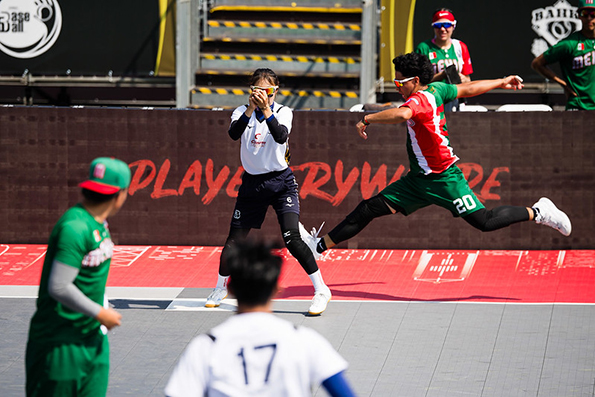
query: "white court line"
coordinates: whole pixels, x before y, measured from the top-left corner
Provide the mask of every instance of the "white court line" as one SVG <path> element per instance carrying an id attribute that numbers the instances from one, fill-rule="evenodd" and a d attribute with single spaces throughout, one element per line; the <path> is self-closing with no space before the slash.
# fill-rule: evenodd
<path id="1" fill-rule="evenodd" d="M 193 311 L 211 311 L 216 310 L 223 311 L 236 310 L 238 302 L 234 299 L 224 299 L 220 308 L 203 308 L 207 298 L 176 298 L 185 288 L 123 287 L 106 287 L 106 294 L 109 299 L 171 301 L 166 310 Z M 572 305 L 581 306 L 595 306 L 595 303 L 561 302 L 524 302 L 508 301 L 486 302 L 459 300 L 441 301 L 421 300 L 333 300 L 328 304 L 332 305 L 350 303 L 366 304 L 371 303 L 396 304 L 417 304 L 421 303 L 444 304 L 502 305 L 530 305 L 541 306 L 545 305 L 568 306 Z M 0 298 L 38 298 L 38 286 L 0 286 Z M 309 298 L 303 299 L 274 299 L 273 302 L 310 302 Z"/>

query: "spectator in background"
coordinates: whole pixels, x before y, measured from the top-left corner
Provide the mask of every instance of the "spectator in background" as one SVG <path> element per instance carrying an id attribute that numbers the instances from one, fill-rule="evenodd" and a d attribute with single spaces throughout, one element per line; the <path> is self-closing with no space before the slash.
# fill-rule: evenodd
<path id="1" fill-rule="evenodd" d="M 592 0 L 579 0 L 578 14 L 582 24 L 582 29 L 573 33 L 560 41 L 533 60 L 531 67 L 547 79 L 554 81 L 562 86 L 567 97 L 566 110 L 595 110 L 595 5 Z M 546 65 L 559 62 L 563 77 L 562 79 Z"/>
<path id="2" fill-rule="evenodd" d="M 348 397 L 354 394 L 344 375 L 347 363 L 325 338 L 311 329 L 295 325 L 272 314 L 271 300 L 278 290 L 278 280 L 281 270 L 282 258 L 272 253 L 269 246 L 245 239 L 227 247 L 227 253 L 224 259 L 230 274 L 229 288 L 238 300 L 238 313 L 205 334 L 199 335 L 189 344 L 173 371 L 164 393 L 170 397 L 197 396 L 311 396 L 313 389 L 321 384 L 332 397 Z"/>
<path id="3" fill-rule="evenodd" d="M 423 42 L 418 45 L 415 52 L 425 55 L 429 58 L 434 70 L 434 76 L 431 82 L 442 81 L 452 84 L 471 81 L 470 76 L 473 72 L 471 60 L 468 49 L 465 43 L 457 39 L 451 38 L 457 23 L 451 10 L 446 8 L 442 8 L 435 11 L 432 18 L 432 26 L 434 29 L 434 38 Z M 455 100 L 444 105 L 445 111 L 459 110 L 459 99 Z"/>

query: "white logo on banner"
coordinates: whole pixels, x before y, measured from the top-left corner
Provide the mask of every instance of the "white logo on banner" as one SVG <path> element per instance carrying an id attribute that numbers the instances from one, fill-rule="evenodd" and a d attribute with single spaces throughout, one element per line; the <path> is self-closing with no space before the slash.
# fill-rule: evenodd
<path id="1" fill-rule="evenodd" d="M 0 0 L 0 50 L 10 56 L 17 58 L 31 58 L 41 55 L 51 48 L 59 36 L 62 25 L 62 14 L 57 0 Z"/>
<path id="2" fill-rule="evenodd" d="M 534 56 L 539 56 L 548 49 L 548 47 L 553 45 L 565 38 L 575 31 L 581 28 L 581 22 L 578 18 L 578 8 L 573 6 L 566 0 L 559 0 L 554 5 L 536 9 L 532 11 L 532 28 L 541 38 L 534 39 L 531 50 Z"/>

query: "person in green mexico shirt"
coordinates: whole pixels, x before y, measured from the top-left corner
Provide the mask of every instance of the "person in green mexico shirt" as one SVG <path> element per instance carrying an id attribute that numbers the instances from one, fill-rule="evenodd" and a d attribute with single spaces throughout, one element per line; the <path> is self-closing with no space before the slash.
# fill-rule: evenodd
<path id="1" fill-rule="evenodd" d="M 582 23 L 582 29 L 571 34 L 554 45 L 533 60 L 531 67 L 546 78 L 556 82 L 562 86 L 567 97 L 566 110 L 595 110 L 595 7 L 594 0 L 579 0 L 578 15 Z M 559 77 L 548 65 L 556 62 L 560 64 L 563 78 Z"/>
<path id="2" fill-rule="evenodd" d="M 126 201 L 131 175 L 128 165 L 122 161 L 113 158 L 101 157 L 91 162 L 89 179 L 79 185 L 82 189 L 83 200 L 66 211 L 53 228 L 49 240 L 42 271 L 36 311 L 31 319 L 25 358 L 27 396 L 105 396 L 107 392 L 109 365 L 109 348 L 106 331 L 121 324 L 121 315 L 109 307 L 105 294 L 105 289 L 114 247 L 107 224 L 107 218 L 116 214 Z"/>

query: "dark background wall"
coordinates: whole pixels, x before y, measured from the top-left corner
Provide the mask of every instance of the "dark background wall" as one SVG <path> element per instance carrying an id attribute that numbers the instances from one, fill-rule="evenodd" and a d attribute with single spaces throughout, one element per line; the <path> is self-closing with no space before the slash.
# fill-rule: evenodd
<path id="1" fill-rule="evenodd" d="M 120 244 L 222 245 L 226 237 L 241 173 L 238 144 L 227 137 L 230 111 L 39 108 L 31 107 L 3 107 L 0 111 L 0 243 L 46 243 L 52 226 L 65 210 L 80 199 L 78 183 L 86 178 L 89 162 L 97 156 L 115 156 L 130 164 L 133 176 L 130 196 L 123 210 L 109 222 L 115 241 Z M 396 215 L 375 220 L 368 228 L 343 246 L 353 248 L 557 249 L 594 249 L 595 140 L 593 136 L 595 112 L 491 113 L 448 114 L 452 143 L 473 189 L 489 208 L 506 204 L 530 206 L 542 196 L 549 197 L 570 215 L 574 228 L 571 237 L 566 238 L 552 229 L 530 223 L 519 224 L 496 232 L 482 234 L 439 207 L 425 208 L 407 217 Z M 330 111 L 296 111 L 290 142 L 293 168 L 300 187 L 302 220 L 308 229 L 327 221 L 323 231 L 327 231 L 343 219 L 362 198 L 368 198 L 409 168 L 405 148 L 406 132 L 403 125 L 371 126 L 367 141 L 360 139 L 353 126 L 362 114 Z M 274 213 L 270 210 L 261 234 L 279 240 L 279 232 Z"/>

